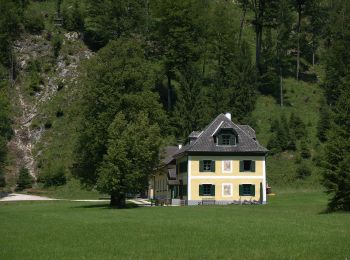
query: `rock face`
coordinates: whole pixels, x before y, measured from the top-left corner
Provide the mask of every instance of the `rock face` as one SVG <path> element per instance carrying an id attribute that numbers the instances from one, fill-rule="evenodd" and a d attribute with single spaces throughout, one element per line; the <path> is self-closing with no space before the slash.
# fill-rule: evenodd
<path id="1" fill-rule="evenodd" d="M 20 39 L 16 41 L 13 47 L 16 59 L 16 65 L 17 77 L 14 82 L 12 92 L 12 99 L 13 109 L 16 116 L 13 122 L 14 135 L 8 145 L 11 152 L 15 158 L 15 171 L 22 167 L 26 167 L 35 179 L 37 176 L 37 168 L 36 155 L 34 151 L 35 146 L 41 141 L 41 137 L 45 132 L 45 127 L 43 121 L 38 125 L 33 126 L 33 122 L 37 117 L 46 118 L 41 108 L 44 106 L 49 106 L 52 99 L 58 92 L 62 88 L 68 88 L 77 80 L 78 74 L 78 68 L 81 60 L 90 58 L 92 54 L 79 40 L 79 34 L 75 32 L 65 33 L 60 54 L 56 59 L 53 56 L 53 50 L 50 42 L 44 35 L 25 35 Z M 29 64 L 37 60 L 45 64 L 45 68 L 42 68 L 38 73 L 41 80 L 37 88 L 39 90 L 32 94 L 28 89 L 28 80 L 30 76 Z"/>

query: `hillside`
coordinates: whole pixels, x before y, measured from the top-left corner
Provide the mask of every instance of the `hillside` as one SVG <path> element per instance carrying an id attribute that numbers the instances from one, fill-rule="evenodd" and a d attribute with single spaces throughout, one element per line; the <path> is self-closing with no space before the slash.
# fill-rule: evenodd
<path id="1" fill-rule="evenodd" d="M 65 182 L 62 178 L 74 183 L 57 189 L 66 191 L 67 187 L 78 188 L 72 179 L 71 168 L 74 161 L 73 151 L 76 147 L 79 109 L 76 104 L 84 88 L 81 82 L 82 62 L 95 55 L 90 43 L 83 39 L 83 34 L 56 23 L 56 1 L 33 1 L 29 8 L 33 12 L 40 13 L 44 18 L 44 29 L 39 33 L 27 32 L 14 42 L 14 48 L 18 66 L 18 75 L 11 93 L 14 115 L 13 126 L 14 134 L 9 144 L 10 148 L 7 179 L 8 188 L 14 188 L 19 168 L 26 167 L 36 179 L 39 175 L 43 179 L 54 176 L 53 185 Z M 196 121 L 201 127 L 210 121 L 217 111 L 226 110 L 233 112 L 233 117 L 241 123 L 249 122 L 256 130 L 258 138 L 263 145 L 267 146 L 272 134 L 273 122 L 281 118 L 282 113 L 288 121 L 292 112 L 300 118 L 306 126 L 308 134 L 308 147 L 311 151 L 311 158 L 305 160 L 300 158 L 300 139 L 296 142 L 297 147 L 296 151 L 284 151 L 268 157 L 267 169 L 269 184 L 279 191 L 288 188 L 319 188 L 320 172 L 316 165 L 317 154 L 320 144 L 316 136 L 320 104 L 324 92 L 317 84 L 294 80 L 291 76 L 284 78 L 284 94 L 285 104 L 282 108 L 277 104 L 276 99 L 263 91 L 257 93 L 255 108 L 251 111 L 246 107 L 251 106 L 250 100 L 242 104 L 236 101 L 238 106 L 222 105 L 221 97 L 206 97 L 200 102 L 215 101 L 217 108 L 207 113 L 200 112 L 205 116 Z M 209 26 L 210 33 L 220 36 L 224 33 L 223 40 L 233 32 L 224 32 L 233 24 L 234 34 L 239 28 L 243 13 L 241 7 L 235 4 L 230 11 L 223 3 L 220 8 L 211 10 L 209 20 L 219 24 L 220 31 L 216 32 Z M 252 12 L 247 12 L 242 29 L 242 38 L 247 42 L 249 50 L 236 50 L 228 55 L 234 59 L 247 59 L 248 55 L 253 58 L 256 54 L 254 29 L 250 22 L 254 17 Z M 175 101 L 174 111 L 168 112 L 170 124 L 166 129 L 176 129 L 165 137 L 164 143 L 170 143 L 175 139 L 181 139 L 188 129 L 179 132 L 182 126 L 172 125 L 176 118 L 172 118 L 180 109 Z M 164 92 L 167 80 L 166 73 L 161 72 L 157 79 L 161 101 L 164 108 L 168 105 Z M 312 167 L 312 174 L 303 178 L 298 178 L 297 169 L 302 162 Z M 216 73 L 215 60 L 207 62 L 205 56 L 203 66 L 208 66 L 204 77 L 210 77 Z M 174 98 L 183 95 L 181 77 L 176 76 L 172 81 L 175 88 Z M 251 83 L 249 78 L 251 71 L 247 70 L 244 81 L 239 83 L 242 89 Z M 68 0 L 63 6 L 70 16 L 69 10 L 76 7 Z M 211 85 L 205 85 L 200 92 L 212 92 Z M 232 19 L 225 25 L 223 18 L 228 14 Z M 161 61 L 156 61 L 157 71 L 162 65 Z M 252 63 L 243 65 L 252 68 Z M 219 44 L 210 42 L 207 48 L 212 48 L 210 44 Z M 237 116 L 242 111 L 246 114 Z M 305 74 L 309 67 L 305 66 Z M 233 43 L 227 41 L 228 46 Z M 202 82 L 211 80 L 206 78 Z M 188 99 L 189 104 L 193 101 Z"/>

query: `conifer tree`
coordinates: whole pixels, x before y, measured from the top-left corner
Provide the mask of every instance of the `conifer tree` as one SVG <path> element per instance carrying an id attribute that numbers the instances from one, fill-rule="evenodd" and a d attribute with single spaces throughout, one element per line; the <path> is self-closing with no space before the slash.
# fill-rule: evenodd
<path id="1" fill-rule="evenodd" d="M 32 182 L 32 177 L 31 177 L 27 168 L 21 168 L 19 172 L 19 176 L 17 182 L 17 190 L 21 191 L 28 188 L 31 188 Z"/>
<path id="2" fill-rule="evenodd" d="M 350 3 L 347 1 L 334 0 L 330 10 L 329 43 L 325 61 L 326 73 L 325 81 L 323 85 L 326 91 L 327 102 L 332 105 L 333 110 L 331 127 L 327 134 L 327 139 L 323 161 L 324 175 L 324 179 L 323 183 L 331 197 L 328 205 L 328 209 L 333 211 L 338 210 L 343 210 L 350 211 L 350 173 L 349 169 L 350 159 L 350 92 L 349 88 L 350 80 L 350 57 L 348 49 L 350 44 L 350 24 L 348 15 L 337 15 L 340 14 L 347 14 L 350 10 Z"/>
<path id="3" fill-rule="evenodd" d="M 331 119 L 330 112 L 329 108 L 324 99 L 322 99 L 320 109 L 320 118 L 317 127 L 317 135 L 318 139 L 322 142 L 325 142 L 327 139 L 327 133 L 330 128 Z"/>

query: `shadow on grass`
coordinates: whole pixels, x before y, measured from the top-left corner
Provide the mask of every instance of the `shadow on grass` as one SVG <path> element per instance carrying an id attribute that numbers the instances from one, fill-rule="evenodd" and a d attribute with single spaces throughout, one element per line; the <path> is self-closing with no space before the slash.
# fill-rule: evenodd
<path id="1" fill-rule="evenodd" d="M 131 203 L 127 203 L 125 207 L 113 207 L 108 204 L 104 203 L 102 204 L 97 204 L 81 205 L 73 207 L 71 208 L 78 208 L 93 209 L 95 208 L 116 210 L 131 209 L 141 208 L 141 207 L 135 204 Z"/>

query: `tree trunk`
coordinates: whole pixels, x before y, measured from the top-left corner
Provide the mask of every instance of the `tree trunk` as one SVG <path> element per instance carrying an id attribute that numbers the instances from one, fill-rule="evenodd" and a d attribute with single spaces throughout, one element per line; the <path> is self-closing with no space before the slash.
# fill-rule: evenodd
<path id="1" fill-rule="evenodd" d="M 171 111 L 172 103 L 171 98 L 172 100 L 172 93 L 171 78 L 170 74 L 167 75 L 168 85 L 168 92 L 167 105 L 167 109 L 169 113 Z"/>
<path id="2" fill-rule="evenodd" d="M 126 205 L 126 198 L 124 193 L 112 193 L 111 196 L 110 202 L 110 206 L 113 207 L 124 208 Z"/>
<path id="3" fill-rule="evenodd" d="M 299 5 L 298 8 L 298 23 L 297 28 L 298 26 L 297 33 L 297 62 L 296 75 L 296 79 L 299 80 L 300 61 L 300 41 L 301 19 L 301 5 Z"/>
<path id="4" fill-rule="evenodd" d="M 282 70 L 280 67 L 280 106 L 283 107 L 283 81 Z"/>
<path id="5" fill-rule="evenodd" d="M 245 3 L 243 7 L 243 12 L 241 20 L 239 33 L 238 44 L 240 44 L 242 36 L 243 29 L 245 20 L 246 12 L 246 10 L 247 8 Z"/>
<path id="6" fill-rule="evenodd" d="M 264 2 L 260 0 L 258 2 L 254 1 L 255 17 L 256 25 L 255 23 L 256 37 L 256 65 L 259 72 L 261 74 L 260 60 L 260 56 L 262 43 L 263 20 L 264 10 Z"/>

